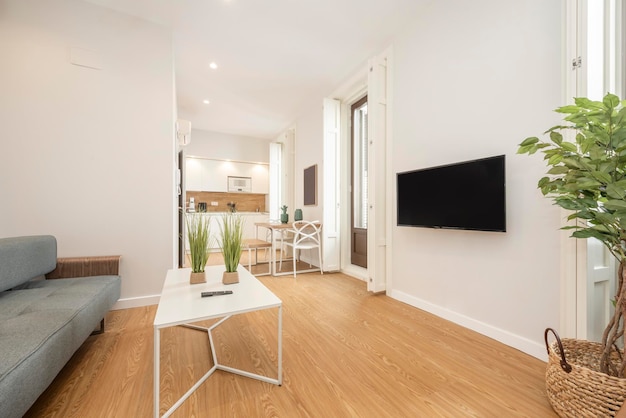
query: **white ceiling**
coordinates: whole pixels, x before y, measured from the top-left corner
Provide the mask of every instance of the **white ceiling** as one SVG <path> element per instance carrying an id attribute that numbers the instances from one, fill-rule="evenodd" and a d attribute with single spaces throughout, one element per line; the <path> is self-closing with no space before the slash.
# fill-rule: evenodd
<path id="1" fill-rule="evenodd" d="M 273 139 L 293 122 L 307 99 L 330 94 L 341 83 L 365 64 L 366 60 L 386 47 L 395 33 L 417 17 L 418 10 L 431 0 L 108 0 L 84 0 L 164 25 L 173 29 L 178 117 L 190 120 L 193 128 L 268 139 Z M 209 69 L 210 62 L 217 62 L 217 70 Z M 211 104 L 202 103 L 207 98 Z"/>

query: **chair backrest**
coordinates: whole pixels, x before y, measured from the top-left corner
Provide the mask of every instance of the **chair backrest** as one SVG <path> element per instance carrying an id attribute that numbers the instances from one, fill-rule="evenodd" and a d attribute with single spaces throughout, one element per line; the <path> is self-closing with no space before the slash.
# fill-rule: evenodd
<path id="1" fill-rule="evenodd" d="M 293 244 L 296 247 L 301 245 L 312 246 L 320 246 L 320 235 L 321 225 L 319 221 L 305 221 L 296 221 L 292 224 L 294 233 Z"/>

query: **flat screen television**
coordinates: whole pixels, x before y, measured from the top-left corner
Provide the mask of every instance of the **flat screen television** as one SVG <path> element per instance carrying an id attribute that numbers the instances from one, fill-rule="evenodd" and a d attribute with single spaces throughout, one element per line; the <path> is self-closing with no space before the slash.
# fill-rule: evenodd
<path id="1" fill-rule="evenodd" d="M 505 155 L 410 171 L 397 173 L 397 226 L 404 226 L 506 232 Z"/>

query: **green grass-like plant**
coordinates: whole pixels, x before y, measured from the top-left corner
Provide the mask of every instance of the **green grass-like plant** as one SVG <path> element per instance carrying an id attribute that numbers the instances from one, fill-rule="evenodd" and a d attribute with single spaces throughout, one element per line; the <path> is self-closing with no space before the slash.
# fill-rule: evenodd
<path id="1" fill-rule="evenodd" d="M 220 225 L 222 245 L 222 250 L 225 266 L 227 272 L 236 272 L 241 257 L 243 246 L 243 218 L 239 215 L 235 213 L 226 213 L 222 215 L 222 221 Z"/>
<path id="2" fill-rule="evenodd" d="M 193 274 L 194 273 L 204 272 L 209 257 L 210 237 L 210 218 L 208 215 L 196 213 L 187 213 L 185 217 L 187 230 L 187 234 L 189 245 L 191 266 Z"/>

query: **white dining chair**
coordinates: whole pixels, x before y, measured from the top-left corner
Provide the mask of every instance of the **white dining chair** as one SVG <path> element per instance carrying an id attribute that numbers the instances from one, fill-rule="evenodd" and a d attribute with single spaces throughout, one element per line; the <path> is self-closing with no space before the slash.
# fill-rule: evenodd
<path id="1" fill-rule="evenodd" d="M 283 241 L 284 245 L 292 248 L 293 256 L 293 271 L 294 279 L 296 276 L 296 264 L 299 258 L 299 254 L 301 250 L 311 250 L 317 248 L 318 252 L 321 274 L 323 274 L 322 267 L 321 236 L 320 232 L 321 228 L 319 221 L 297 221 L 292 224 L 293 239 Z M 282 270 L 282 251 L 281 253 L 279 266 L 279 270 Z M 310 267 L 313 266 L 309 262 Z"/>

